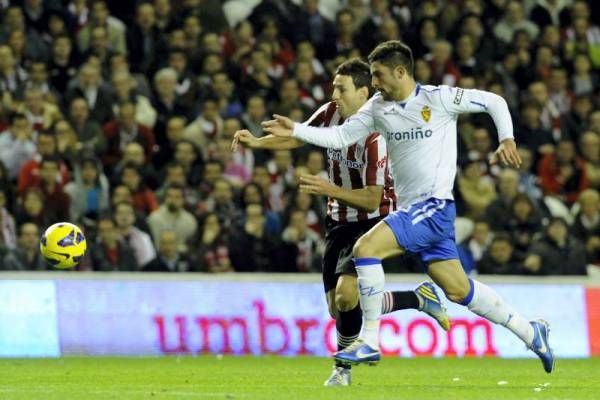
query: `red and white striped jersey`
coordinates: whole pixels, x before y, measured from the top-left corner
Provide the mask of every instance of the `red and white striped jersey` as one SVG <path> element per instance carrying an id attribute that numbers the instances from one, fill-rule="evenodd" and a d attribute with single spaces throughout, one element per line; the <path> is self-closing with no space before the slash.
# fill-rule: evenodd
<path id="1" fill-rule="evenodd" d="M 351 145 L 338 150 L 334 149 L 327 149 L 329 180 L 336 185 L 349 190 L 359 189 L 369 186 L 383 186 L 383 190 L 379 208 L 371 213 L 348 206 L 333 198 L 328 198 L 327 212 L 329 217 L 340 223 L 356 222 L 385 216 L 390 212 L 396 210 L 396 198 L 393 187 L 393 181 L 388 169 L 386 141 L 376 131 L 366 137 Z M 335 102 L 328 102 L 319 108 L 304 124 L 316 127 L 328 127 L 342 124 L 344 120 L 337 111 Z"/>

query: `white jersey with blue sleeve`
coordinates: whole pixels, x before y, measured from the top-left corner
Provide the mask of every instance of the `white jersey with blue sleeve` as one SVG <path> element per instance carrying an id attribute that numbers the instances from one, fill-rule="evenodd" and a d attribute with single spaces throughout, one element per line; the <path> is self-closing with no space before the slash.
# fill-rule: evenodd
<path id="1" fill-rule="evenodd" d="M 513 136 L 513 125 L 506 101 L 501 97 L 491 92 L 445 86 L 417 85 L 412 94 L 404 101 L 386 101 L 380 93 L 376 93 L 360 110 L 341 125 L 327 128 L 318 128 L 295 124 L 293 136 L 299 139 L 322 147 L 341 148 L 353 143 L 375 131 L 380 132 L 387 144 L 389 166 L 394 182 L 398 205 L 405 208 L 411 205 L 430 198 L 445 199 L 453 199 L 452 191 L 456 173 L 457 151 L 457 118 L 460 113 L 486 112 L 491 116 L 496 126 L 500 142 Z"/>

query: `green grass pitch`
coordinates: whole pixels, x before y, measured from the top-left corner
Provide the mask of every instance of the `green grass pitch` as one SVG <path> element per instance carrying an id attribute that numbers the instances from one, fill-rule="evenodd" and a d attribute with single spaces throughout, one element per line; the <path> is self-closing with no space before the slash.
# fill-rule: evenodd
<path id="1" fill-rule="evenodd" d="M 112 358 L 70 357 L 56 359 L 0 359 L 0 400 L 139 399 L 258 399 L 302 400 L 325 399 L 347 400 L 404 399 L 416 400 L 481 399 L 562 399 L 600 399 L 600 358 L 581 360 L 558 360 L 553 375 L 544 373 L 538 360 L 514 360 L 483 358 L 451 359 L 412 359 L 386 358 L 376 367 L 361 366 L 353 368 L 353 386 L 332 388 L 321 386 L 331 369 L 331 359 L 311 357 L 290 358 L 282 357 L 218 357 L 211 355 L 198 357 Z"/>

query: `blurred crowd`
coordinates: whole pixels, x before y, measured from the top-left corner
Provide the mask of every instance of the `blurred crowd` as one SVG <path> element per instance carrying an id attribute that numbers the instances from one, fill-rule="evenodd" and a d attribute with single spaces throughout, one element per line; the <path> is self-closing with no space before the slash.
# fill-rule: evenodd
<path id="1" fill-rule="evenodd" d="M 591 0 L 321 0 L 182 0 L 126 1 L 104 0 L 8 0 L 0 2 L 0 270 L 50 270 L 38 253 L 40 235 L 49 224 L 70 220 L 85 229 L 89 251 L 78 269 L 104 271 L 240 271 L 293 272 L 320 271 L 326 200 L 297 191 L 298 176 L 305 174 L 326 176 L 327 158 L 323 150 L 309 146 L 292 151 L 229 150 L 234 131 L 244 128 L 261 137 L 261 122 L 278 112 L 301 122 L 329 98 L 333 70 L 346 59 L 366 56 L 378 42 L 400 38 L 414 48 L 416 80 L 424 84 L 440 84 L 488 90 L 502 95 L 510 106 L 523 165 L 520 170 L 502 169 L 487 162 L 498 143 L 494 126 L 487 114 L 464 115 L 459 121 L 459 172 L 455 189 L 458 213 L 457 240 L 465 270 L 493 274 L 586 274 L 586 266 L 600 263 L 600 8 Z M 390 262 L 388 271 L 420 271 L 416 258 L 409 255 Z"/>

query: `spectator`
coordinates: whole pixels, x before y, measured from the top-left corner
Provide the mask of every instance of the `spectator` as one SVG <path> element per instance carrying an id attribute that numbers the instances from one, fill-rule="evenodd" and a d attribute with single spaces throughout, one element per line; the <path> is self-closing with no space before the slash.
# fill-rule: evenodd
<path id="1" fill-rule="evenodd" d="M 597 71 L 592 70 L 592 67 L 590 59 L 588 55 L 580 53 L 574 56 L 573 66 L 574 70 L 570 79 L 572 88 L 576 96 L 589 95 L 598 87 L 598 79 L 599 79 Z"/>
<path id="2" fill-rule="evenodd" d="M 130 246 L 133 250 L 137 266 L 137 270 L 142 270 L 145 266 L 156 258 L 156 251 L 151 238 L 149 234 L 138 228 L 134 225 L 135 219 L 135 210 L 132 204 L 127 202 L 122 202 L 114 205 L 114 220 L 118 231 L 123 241 Z"/>
<path id="3" fill-rule="evenodd" d="M 301 41 L 297 46 L 296 64 L 303 62 L 307 62 L 312 66 L 312 70 L 317 79 L 323 79 L 326 73 L 325 69 L 322 62 L 316 57 L 316 51 L 313 45 L 310 41 Z M 336 64 L 336 66 L 340 64 Z"/>
<path id="4" fill-rule="evenodd" d="M 31 125 L 34 131 L 38 132 L 50 129 L 55 122 L 63 118 L 61 113 L 57 106 L 54 104 L 45 100 L 44 95 L 41 89 L 34 87 L 25 88 L 24 97 L 23 111 Z"/>
<path id="5" fill-rule="evenodd" d="M 265 207 L 266 203 L 262 188 L 256 182 L 250 182 L 241 189 L 240 202 L 241 209 L 245 209 L 246 205 L 251 204 L 258 204 L 263 206 L 266 220 L 266 228 L 269 233 L 275 236 L 279 235 L 282 229 L 282 223 L 279 215 Z"/>
<path id="6" fill-rule="evenodd" d="M 4 257 L 8 251 L 15 249 L 17 244 L 17 236 L 14 217 L 7 208 L 7 197 L 4 190 L 0 189 L 0 259 Z"/>
<path id="7" fill-rule="evenodd" d="M 143 176 L 138 166 L 130 162 L 130 163 L 124 165 L 121 171 L 120 178 L 120 182 L 126 186 L 132 193 L 133 204 L 135 209 L 147 215 L 158 209 L 159 206 L 153 192 L 148 187 L 144 181 Z"/>
<path id="8" fill-rule="evenodd" d="M 200 221 L 200 226 L 198 231 L 199 236 L 194 247 L 194 261 L 198 270 L 215 273 L 224 272 L 234 272 L 229 256 L 228 241 L 228 235 L 222 227 L 217 214 L 213 213 L 206 213 Z"/>
<path id="9" fill-rule="evenodd" d="M 231 261 L 235 270 L 239 272 L 275 272 L 283 270 L 281 269 L 289 270 L 293 262 L 288 263 L 282 262 L 282 244 L 278 238 L 270 235 L 265 228 L 265 218 L 263 212 L 263 208 L 257 204 L 248 204 L 245 210 L 245 219 L 240 227 L 232 230 L 229 247 Z M 248 258 L 248 254 L 253 254 L 252 258 Z"/>
<path id="10" fill-rule="evenodd" d="M 173 115 L 181 115 L 187 118 L 189 111 L 187 107 L 181 101 L 178 97 L 176 92 L 177 84 L 177 72 L 171 68 L 163 68 L 155 74 L 153 79 L 155 91 L 153 97 L 152 104 L 157 112 L 157 121 L 155 127 L 156 142 L 160 147 L 166 143 L 166 138 L 165 129 L 168 118 Z"/>
<path id="11" fill-rule="evenodd" d="M 262 49 L 256 49 L 250 53 L 250 62 L 240 86 L 243 90 L 242 94 L 244 100 L 248 101 L 251 95 L 258 96 L 262 98 L 272 98 L 275 94 L 275 81 L 269 74 L 269 68 L 271 64 L 271 61 L 268 54 Z"/>
<path id="12" fill-rule="evenodd" d="M 223 228 L 227 230 L 231 229 L 239 217 L 239 213 L 235 203 L 233 200 L 233 191 L 232 184 L 227 180 L 221 177 L 220 177 L 215 180 L 213 189 L 209 196 L 201 203 L 198 206 L 196 211 L 198 215 L 202 215 L 208 212 L 217 214 Z"/>
<path id="13" fill-rule="evenodd" d="M 112 57 L 117 54 L 110 46 L 107 28 L 103 26 L 97 26 L 92 28 L 91 33 L 91 46 L 82 54 L 82 58 L 86 60 L 94 59 L 100 68 L 102 77 L 106 78 L 110 77 L 111 63 Z"/>
<path id="14" fill-rule="evenodd" d="M 442 84 L 451 86 L 455 86 L 460 77 L 460 72 L 452 60 L 452 46 L 448 41 L 442 40 L 437 40 L 433 45 L 431 52 L 426 55 L 425 58 L 429 62 L 432 71 L 431 84 L 438 85 Z"/>
<path id="15" fill-rule="evenodd" d="M 282 115 L 288 115 L 292 109 L 298 108 L 302 108 L 302 105 L 299 100 L 300 95 L 298 83 L 294 77 L 282 79 L 279 89 L 277 102 L 273 106 L 273 112 Z M 256 137 L 262 137 L 262 126 L 259 130 L 257 126 L 247 126 L 245 127 Z"/>
<path id="16" fill-rule="evenodd" d="M 137 87 L 137 83 L 134 77 L 132 77 L 128 70 L 122 68 L 115 71 L 112 75 L 112 88 L 114 89 L 115 99 L 113 106 L 113 115 L 119 115 L 119 107 L 123 102 L 130 101 L 135 104 L 135 121 L 139 124 L 152 129 L 156 123 L 157 113 L 150 101 L 146 96 L 138 92 Z"/>
<path id="17" fill-rule="evenodd" d="M 294 249 L 295 255 L 295 270 L 292 272 L 306 272 L 319 271 L 320 267 L 323 250 L 323 244 L 319 236 L 314 230 L 310 229 L 307 223 L 306 212 L 302 210 L 293 210 L 290 214 L 288 226 L 283 230 L 282 237 L 283 241 L 287 243 Z"/>
<path id="18" fill-rule="evenodd" d="M 562 218 L 553 218 L 547 226 L 543 237 L 532 244 L 530 251 L 524 262 L 524 269 L 529 273 L 537 275 L 586 275 L 585 249 L 576 239 L 569 234 L 568 225 Z"/>
<path id="19" fill-rule="evenodd" d="M 11 181 L 16 179 L 22 167 L 27 161 L 33 157 L 36 152 L 36 147 L 33 141 L 31 127 L 25 115 L 21 113 L 13 113 L 10 117 L 10 126 L 8 130 L 0 133 L 0 160 L 5 166 L 8 172 L 8 177 Z"/>
<path id="20" fill-rule="evenodd" d="M 484 168 L 479 161 L 472 161 L 463 168 L 463 173 L 458 179 L 458 188 L 461 198 L 464 203 L 464 215 L 473 219 L 477 219 L 483 216 L 487 207 L 496 197 L 496 191 L 492 180 L 488 177 L 483 175 Z"/>
<path id="21" fill-rule="evenodd" d="M 90 255 L 91 266 L 94 271 L 137 271 L 137 265 L 133 249 L 121 240 L 117 229 L 114 222 L 110 217 L 103 216 L 98 219 L 98 237 L 95 243 L 93 243 L 89 251 Z"/>
<path id="22" fill-rule="evenodd" d="M 520 119 L 516 129 L 516 139 L 520 146 L 524 146 L 534 154 L 536 159 L 540 156 L 551 153 L 554 149 L 555 142 L 551 131 L 544 128 L 542 124 L 539 106 L 535 103 L 531 102 L 524 102 L 521 107 Z"/>
<path id="23" fill-rule="evenodd" d="M 494 231 L 501 229 L 505 216 L 510 213 L 510 208 L 514 199 L 519 192 L 519 175 L 515 170 L 509 169 L 505 169 L 498 175 L 498 197 L 486 208 L 486 220 L 490 225 Z"/>
<path id="24" fill-rule="evenodd" d="M 588 123 L 589 129 L 593 131 L 598 134 L 600 134 L 600 110 L 595 110 L 591 112 L 590 113 L 588 117 Z"/>
<path id="25" fill-rule="evenodd" d="M 87 52 L 93 42 L 93 30 L 97 27 L 101 27 L 105 29 L 107 36 L 107 43 L 110 49 L 117 53 L 123 54 L 127 53 L 125 34 L 126 28 L 122 21 L 109 14 L 109 10 L 106 1 L 102 0 L 94 0 L 91 5 L 90 14 L 90 18 L 85 26 L 78 30 L 77 37 L 77 43 L 79 52 L 83 54 Z"/>
<path id="26" fill-rule="evenodd" d="M 149 3 L 138 3 L 136 11 L 135 23 L 126 30 L 126 42 L 129 61 L 135 72 L 141 72 L 147 74 L 152 74 L 156 69 L 157 64 L 166 58 L 166 51 L 168 46 L 165 39 L 156 23 L 156 16 L 154 6 Z"/>
<path id="27" fill-rule="evenodd" d="M 159 146 L 158 150 L 153 154 L 152 161 L 153 164 L 157 170 L 162 170 L 165 166 L 173 161 L 176 149 L 176 145 L 184 138 L 185 126 L 186 122 L 185 117 L 174 115 L 168 118 L 166 124 L 166 134 L 167 142 L 164 146 Z"/>
<path id="28" fill-rule="evenodd" d="M 57 141 L 55 133 L 51 131 L 42 131 L 37 136 L 36 148 L 37 152 L 33 157 L 24 163 L 19 172 L 17 184 L 18 192 L 22 194 L 30 187 L 39 185 L 41 177 L 40 172 L 41 162 L 44 157 L 54 157 L 58 155 L 57 148 Z M 59 170 L 55 180 L 60 186 L 64 186 L 70 179 L 70 175 L 68 167 L 64 161 L 59 160 Z"/>
<path id="29" fill-rule="evenodd" d="M 122 156 L 123 152 L 128 144 L 132 142 L 136 142 L 142 145 L 145 153 L 146 159 L 150 159 L 154 153 L 155 139 L 154 134 L 151 129 L 136 122 L 135 118 L 136 112 L 136 104 L 130 101 L 126 101 L 120 105 L 118 118 L 105 124 L 103 128 L 107 143 L 107 148 L 103 156 L 103 164 L 111 170 Z"/>
<path id="30" fill-rule="evenodd" d="M 245 110 L 241 103 L 236 88 L 235 84 L 229 77 L 225 71 L 217 71 L 212 76 L 210 87 L 214 96 L 216 97 L 219 114 L 225 118 L 230 117 L 239 118 Z"/>
<path id="31" fill-rule="evenodd" d="M 155 211 L 150 214 L 147 220 L 149 226 L 156 246 L 158 246 L 161 233 L 166 230 L 172 230 L 176 233 L 178 250 L 184 252 L 187 250 L 187 244 L 192 237 L 196 234 L 197 228 L 197 222 L 194 216 L 184 209 L 184 191 L 182 186 L 173 185 L 166 190 L 165 200 L 162 205 Z"/>
<path id="32" fill-rule="evenodd" d="M 30 79 L 25 88 L 32 88 L 41 91 L 43 99 L 47 104 L 49 103 L 54 105 L 58 105 L 61 96 L 51 84 L 49 78 L 47 63 L 39 61 L 32 61 L 29 65 L 28 75 Z"/>
<path id="33" fill-rule="evenodd" d="M 579 211 L 575 217 L 573 228 L 574 236 L 578 238 L 585 246 L 588 262 L 598 265 L 600 261 L 600 196 L 597 190 L 591 189 L 586 189 L 580 195 L 578 199 Z"/>
<path id="34" fill-rule="evenodd" d="M 295 66 L 294 73 L 294 77 L 298 82 L 300 90 L 300 102 L 307 108 L 314 109 L 325 100 L 325 92 L 318 78 L 315 74 L 315 72 L 311 63 L 307 61 L 298 61 Z"/>
<path id="35" fill-rule="evenodd" d="M 75 131 L 68 120 L 63 119 L 56 122 L 52 128 L 56 139 L 57 155 L 69 165 L 74 165 L 75 161 L 83 147 L 83 143 L 79 142 Z"/>
<path id="36" fill-rule="evenodd" d="M 59 176 L 60 160 L 57 156 L 49 156 L 42 159 L 40 163 L 40 181 L 35 187 L 40 188 L 44 196 L 44 213 L 49 216 L 51 223 L 70 220 L 70 198 L 65 192 L 63 187 L 57 181 L 57 176 Z"/>
<path id="37" fill-rule="evenodd" d="M 587 121 L 591 112 L 593 111 L 593 105 L 590 97 L 586 96 L 575 97 L 573 101 L 572 111 L 565 115 L 561 124 L 563 128 L 563 136 L 569 137 L 574 142 L 580 142 L 581 136 L 587 129 Z"/>
<path id="38" fill-rule="evenodd" d="M 545 195 L 553 195 L 570 205 L 575 202 L 580 193 L 588 187 L 589 183 L 585 166 L 585 162 L 576 154 L 573 142 L 564 139 L 559 142 L 555 153 L 549 154 L 543 157 L 540 161 L 538 169 L 541 187 Z"/>
<path id="39" fill-rule="evenodd" d="M 483 220 L 478 220 L 480 221 L 475 221 L 472 234 L 469 240 L 467 245 L 468 249 L 472 256 L 475 262 L 480 261 L 487 250 L 494 236 L 493 232 L 490 230 L 490 226 L 487 222 Z"/>
<path id="40" fill-rule="evenodd" d="M 118 184 L 112 188 L 111 199 L 111 206 L 113 210 L 117 204 L 124 202 L 134 205 L 134 201 L 132 193 L 130 189 L 126 186 L 122 184 Z M 134 225 L 145 232 L 149 233 L 150 229 L 146 221 L 146 215 L 138 210 L 134 206 L 135 214 L 135 220 Z"/>
<path id="41" fill-rule="evenodd" d="M 477 269 L 479 273 L 484 274 L 510 275 L 522 273 L 522 268 L 513 256 L 513 246 L 510 237 L 505 234 L 498 234 L 493 239 L 488 250 L 477 265 Z"/>
<path id="42" fill-rule="evenodd" d="M 527 148 L 521 146 L 518 150 L 522 162 L 518 172 L 519 174 L 519 191 L 525 194 L 539 206 L 542 200 L 543 195 L 538 183 L 538 176 L 531 172 L 534 164 L 532 151 Z"/>
<path id="43" fill-rule="evenodd" d="M 177 73 L 177 83 L 175 92 L 180 101 L 187 109 L 192 110 L 196 105 L 199 94 L 199 85 L 195 76 L 191 71 L 191 70 L 186 52 L 181 49 L 175 48 L 169 51 L 167 65 Z"/>
<path id="44" fill-rule="evenodd" d="M 13 50 L 7 45 L 0 45 L 0 91 L 10 93 L 13 98 L 18 99 L 22 98 L 26 83 L 27 77 L 26 71 L 18 65 L 14 57 Z"/>
<path id="45" fill-rule="evenodd" d="M 86 219 L 95 221 L 99 215 L 106 213 L 109 209 L 110 205 L 109 192 L 109 181 L 102 171 L 100 162 L 94 157 L 86 156 L 77 165 L 74 172 L 74 180 L 65 186 L 65 192 L 69 195 L 70 199 L 71 207 L 70 211 L 71 217 L 74 221 L 80 221 Z"/>
<path id="46" fill-rule="evenodd" d="M 197 186 L 200 181 L 204 167 L 204 161 L 199 149 L 189 140 L 180 140 L 175 146 L 174 161 L 180 163 L 184 168 L 187 183 L 193 186 Z"/>
<path id="47" fill-rule="evenodd" d="M 80 67 L 77 78 L 69 83 L 65 97 L 70 104 L 73 99 L 80 97 L 85 99 L 89 109 L 91 119 L 101 124 L 108 122 L 113 117 L 112 108 L 112 95 L 110 86 L 102 82 L 100 67 L 92 62 L 88 62 Z"/>
<path id="48" fill-rule="evenodd" d="M 122 158 L 114 168 L 112 175 L 113 179 L 119 177 L 124 166 L 130 164 L 135 165 L 139 170 L 143 177 L 144 182 L 152 189 L 156 188 L 160 179 L 153 167 L 147 160 L 144 149 L 140 143 L 136 142 L 130 142 L 125 147 Z"/>
<path id="49" fill-rule="evenodd" d="M 186 210 L 193 210 L 199 202 L 199 196 L 196 189 L 188 185 L 186 180 L 185 169 L 181 163 L 174 161 L 166 165 L 166 172 L 163 183 L 155 192 L 157 199 L 161 202 L 163 202 L 168 188 L 173 184 L 182 186 L 184 188 L 185 206 Z"/>
<path id="50" fill-rule="evenodd" d="M 561 135 L 561 120 L 560 111 L 556 104 L 553 103 L 549 96 L 546 84 L 540 81 L 534 81 L 529 85 L 528 90 L 532 100 L 540 108 L 540 117 L 542 129 L 550 131 L 555 143 L 558 142 Z"/>
<path id="51" fill-rule="evenodd" d="M 52 44 L 52 53 L 48 68 L 51 85 L 56 89 L 58 93 L 65 93 L 69 82 L 76 76 L 78 64 L 76 63 L 74 54 L 72 50 L 72 42 L 69 36 L 65 35 L 60 35 L 55 38 Z"/>
<path id="52" fill-rule="evenodd" d="M 86 101 L 83 97 L 76 97 L 70 101 L 69 120 L 83 149 L 96 153 L 101 153 L 105 151 L 107 145 L 106 140 L 99 122 L 93 120 L 90 116 L 88 103 Z"/>
<path id="53" fill-rule="evenodd" d="M 593 25 L 591 25 L 588 17 L 579 16 L 574 18 L 572 26 L 567 28 L 565 33 L 566 39 L 565 46 L 565 58 L 568 60 L 572 60 L 575 54 L 580 53 L 588 55 L 594 68 L 600 67 L 600 56 L 598 55 L 600 48 L 600 27 Z"/>
<path id="54" fill-rule="evenodd" d="M 538 1 L 538 2 L 531 10 L 528 18 L 540 28 L 542 28 L 553 25 L 558 26 L 560 21 L 560 14 L 567 6 L 567 2 L 547 0 Z"/>
<path id="55" fill-rule="evenodd" d="M 246 102 L 246 112 L 242 116 L 241 120 L 243 123 L 245 129 L 247 129 L 258 137 L 263 136 L 261 123 L 269 119 L 267 113 L 265 102 L 263 97 L 258 95 L 251 95 Z"/>
<path id="56" fill-rule="evenodd" d="M 590 186 L 596 188 L 600 187 L 600 135 L 592 131 L 587 131 L 580 135 L 580 151 L 585 162 L 585 171 L 590 183 Z"/>
<path id="57" fill-rule="evenodd" d="M 170 0 L 155 0 L 154 3 L 155 10 L 156 26 L 163 32 L 170 31 L 176 23 L 175 19 L 174 10 L 172 9 Z"/>
<path id="58" fill-rule="evenodd" d="M 570 112 L 572 102 L 573 94 L 568 87 L 567 71 L 563 68 L 555 67 L 552 68 L 548 82 L 548 87 L 551 101 L 556 104 L 561 114 L 566 114 Z"/>
<path id="59" fill-rule="evenodd" d="M 520 1 L 513 0 L 508 2 L 503 18 L 493 27 L 493 32 L 497 39 L 506 44 L 510 43 L 513 38 L 516 31 L 523 30 L 529 34 L 531 38 L 535 39 L 539 32 L 539 28 L 532 22 L 526 19 L 524 13 L 523 6 Z"/>
<path id="60" fill-rule="evenodd" d="M 143 272 L 189 272 L 193 271 L 193 264 L 186 254 L 178 250 L 176 233 L 172 231 L 163 231 L 160 236 L 158 246 L 159 250 L 156 257 L 143 267 Z"/>
<path id="61" fill-rule="evenodd" d="M 317 196 L 313 196 L 295 189 L 289 196 L 289 209 L 294 210 L 301 210 L 305 212 L 307 224 L 311 229 L 320 235 L 323 233 L 324 228 L 325 214 L 326 212 L 322 202 L 319 201 Z M 284 220 L 289 220 L 289 215 L 284 215 Z"/>
<path id="62" fill-rule="evenodd" d="M 510 233 L 514 250 L 514 257 L 521 262 L 525 257 L 533 240 L 534 235 L 542 229 L 542 219 L 532 200 L 525 193 L 519 193 L 513 200 L 510 210 L 510 214 L 505 217 L 504 222 L 503 230 Z"/>
<path id="63" fill-rule="evenodd" d="M 18 226 L 28 222 L 34 223 L 35 225 L 43 227 L 50 225 L 52 220 L 51 216 L 48 210 L 44 208 L 44 202 L 45 200 L 43 192 L 37 187 L 32 187 L 23 194 L 17 208 L 15 219 Z"/>
<path id="64" fill-rule="evenodd" d="M 200 115 L 189 124 L 185 129 L 184 138 L 189 140 L 195 144 L 203 153 L 203 156 L 209 158 L 211 147 L 211 142 L 221 133 L 223 125 L 223 119 L 219 114 L 219 110 L 217 100 L 213 97 L 209 97 L 204 99 L 202 106 Z"/>
<path id="65" fill-rule="evenodd" d="M 25 223 L 20 225 L 18 243 L 17 247 L 10 251 L 5 255 L 1 264 L 1 268 L 5 270 L 49 270 L 47 262 L 43 258 L 39 250 L 39 243 L 40 233 L 37 225 L 33 223 Z"/>

